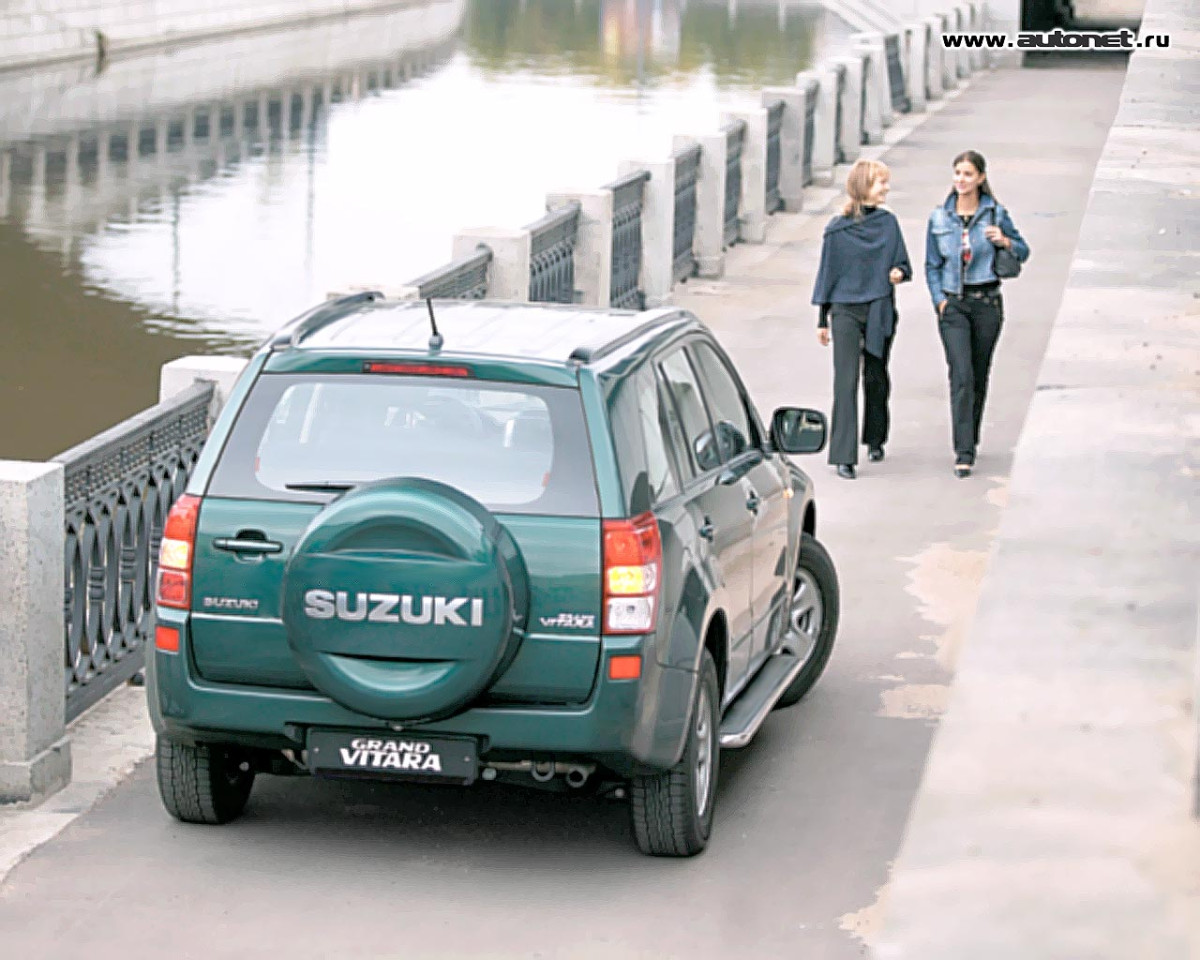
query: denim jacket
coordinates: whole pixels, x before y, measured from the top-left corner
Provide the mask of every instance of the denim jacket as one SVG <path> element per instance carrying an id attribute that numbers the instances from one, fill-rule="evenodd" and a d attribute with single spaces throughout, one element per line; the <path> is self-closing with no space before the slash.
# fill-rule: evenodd
<path id="1" fill-rule="evenodd" d="M 955 211 L 956 195 L 952 190 L 944 204 L 934 209 L 929 218 L 926 239 L 925 269 L 927 285 L 935 307 L 945 299 L 948 293 L 961 296 L 963 283 L 978 284 L 997 280 L 994 269 L 995 247 L 984 234 L 986 228 L 994 224 L 1012 241 L 1012 252 L 1023 263 L 1030 255 L 1029 246 L 1017 230 L 1006 209 L 988 195 L 981 195 L 979 207 L 967 226 L 972 256 L 964 278 L 962 274 L 962 223 Z"/>

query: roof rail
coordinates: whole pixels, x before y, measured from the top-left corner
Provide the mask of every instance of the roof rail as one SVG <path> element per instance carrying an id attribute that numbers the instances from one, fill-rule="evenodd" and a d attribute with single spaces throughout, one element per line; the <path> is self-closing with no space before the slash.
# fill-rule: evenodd
<path id="1" fill-rule="evenodd" d="M 269 345 L 271 350 L 297 346 L 303 337 L 353 312 L 360 306 L 384 298 L 380 291 L 366 291 L 359 293 L 343 296 L 323 303 L 302 314 L 285 325 L 270 338 Z"/>
<path id="2" fill-rule="evenodd" d="M 678 308 L 665 308 L 644 313 L 645 321 L 608 342 L 594 345 L 582 345 L 574 349 L 568 357 L 569 361 L 585 363 L 600 359 L 620 348 L 629 344 L 663 324 L 668 320 L 680 315 Z"/>

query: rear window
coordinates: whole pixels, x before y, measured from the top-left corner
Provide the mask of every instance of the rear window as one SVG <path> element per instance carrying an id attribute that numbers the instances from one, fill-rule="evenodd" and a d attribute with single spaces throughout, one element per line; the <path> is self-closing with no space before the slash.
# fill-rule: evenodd
<path id="1" fill-rule="evenodd" d="M 417 477 L 439 481 L 462 490 L 496 512 L 594 516 L 599 512 L 592 460 L 578 391 L 569 388 L 477 381 L 455 381 L 437 377 L 266 375 L 258 380 L 231 434 L 209 488 L 211 495 L 257 499 L 313 501 L 337 494 L 316 489 L 397 477 Z"/>

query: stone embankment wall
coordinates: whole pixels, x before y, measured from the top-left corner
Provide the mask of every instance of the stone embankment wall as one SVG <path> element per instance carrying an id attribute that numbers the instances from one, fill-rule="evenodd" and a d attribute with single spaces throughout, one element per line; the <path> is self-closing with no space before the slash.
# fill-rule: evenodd
<path id="1" fill-rule="evenodd" d="M 0 71 L 48 61 L 106 57 L 125 50 L 194 40 L 230 32 L 269 28 L 312 20 L 390 9 L 412 4 L 416 0 L 8 0 L 0 5 Z"/>

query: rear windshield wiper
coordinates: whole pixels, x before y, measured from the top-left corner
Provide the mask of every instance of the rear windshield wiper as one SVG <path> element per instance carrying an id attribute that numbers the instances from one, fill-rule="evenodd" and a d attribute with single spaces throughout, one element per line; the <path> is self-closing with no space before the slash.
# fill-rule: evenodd
<path id="1" fill-rule="evenodd" d="M 312 492 L 347 492 L 359 484 L 342 481 L 311 481 L 307 482 L 289 483 L 285 484 L 286 489 L 290 490 Z"/>

